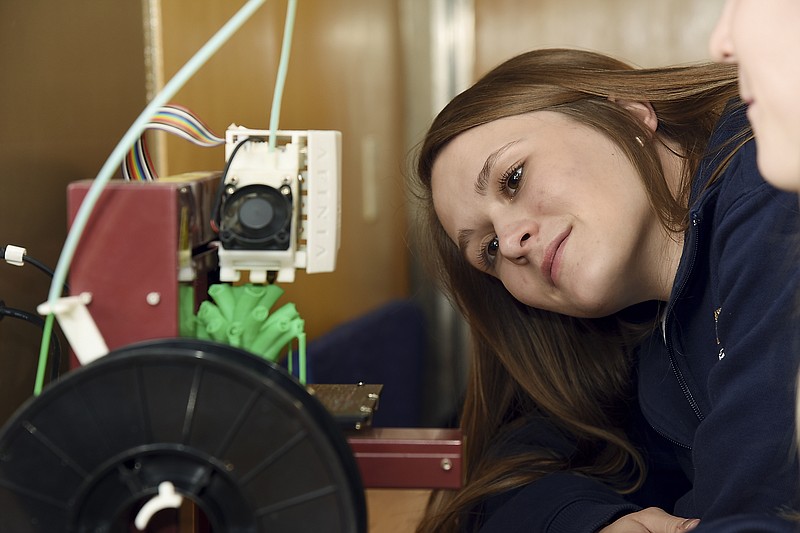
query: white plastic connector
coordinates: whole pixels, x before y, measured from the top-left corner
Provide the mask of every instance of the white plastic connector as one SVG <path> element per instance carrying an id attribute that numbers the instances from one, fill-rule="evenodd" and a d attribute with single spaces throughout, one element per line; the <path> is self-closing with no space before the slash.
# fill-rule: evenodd
<path id="1" fill-rule="evenodd" d="M 59 298 L 51 306 L 49 302 L 42 303 L 36 308 L 40 315 L 54 314 L 62 330 L 80 363 L 85 365 L 107 354 L 109 350 L 100 332 L 86 307 L 91 301 L 91 293 L 85 292 L 78 295 Z"/>
<path id="2" fill-rule="evenodd" d="M 12 245 L 6 245 L 4 253 L 4 258 L 6 262 L 12 265 L 17 266 L 23 266 L 24 264 L 23 257 L 28 254 L 25 248 Z"/>
<path id="3" fill-rule="evenodd" d="M 242 273 L 247 271 L 250 283 L 265 283 L 270 272 L 277 272 L 277 282 L 294 282 L 295 269 L 304 269 L 309 273 L 330 272 L 334 270 L 340 241 L 341 201 L 341 132 L 312 130 L 307 131 L 277 131 L 278 147 L 272 152 L 266 142 L 250 143 L 240 146 L 229 166 L 226 182 L 236 187 L 258 184 L 267 185 L 276 189 L 284 185 L 291 186 L 294 208 L 291 224 L 291 240 L 288 250 L 227 249 L 221 244 L 218 251 L 221 282 L 239 282 Z M 226 133 L 226 160 L 231 157 L 237 145 L 249 137 L 269 138 L 270 130 L 253 130 L 231 124 Z"/>
<path id="4" fill-rule="evenodd" d="M 183 496 L 176 492 L 173 484 L 167 480 L 159 484 L 158 489 L 158 493 L 145 503 L 138 513 L 134 521 L 135 526 L 139 531 L 144 531 L 152 518 L 156 513 L 164 509 L 174 508 L 177 509 L 182 505 L 183 500 Z"/>
<path id="5" fill-rule="evenodd" d="M 248 272 L 249 283 L 262 284 L 267 282 L 268 272 L 277 272 L 276 281 L 282 283 L 293 282 L 295 278 L 295 272 L 294 259 L 297 253 L 292 250 L 280 251 L 272 250 L 268 251 L 252 250 L 227 250 L 220 246 L 218 250 L 218 255 L 220 267 L 220 280 L 224 282 L 239 282 L 241 277 L 241 272 Z"/>
<path id="6" fill-rule="evenodd" d="M 192 262 L 191 249 L 181 249 L 178 253 L 178 282 L 193 282 L 196 278 L 196 272 Z"/>

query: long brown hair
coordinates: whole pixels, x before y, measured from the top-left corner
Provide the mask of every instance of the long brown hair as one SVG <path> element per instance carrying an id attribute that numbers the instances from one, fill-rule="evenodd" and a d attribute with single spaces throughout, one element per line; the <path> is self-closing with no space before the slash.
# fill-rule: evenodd
<path id="1" fill-rule="evenodd" d="M 604 55 L 580 50 L 548 49 L 524 53 L 501 64 L 455 98 L 436 116 L 417 154 L 416 169 L 410 185 L 416 208 L 416 246 L 433 274 L 470 324 L 473 356 L 461 418 L 466 447 L 464 487 L 458 492 L 437 494 L 418 531 L 458 531 L 470 522 L 468 516 L 485 497 L 526 484 L 548 473 L 567 470 L 599 479 L 622 493 L 634 490 L 644 477 L 643 459 L 623 432 L 631 399 L 631 350 L 641 335 L 618 315 L 600 319 L 578 319 L 525 306 L 511 296 L 500 281 L 471 267 L 444 231 L 434 211 L 431 193 L 432 166 L 445 146 L 464 131 L 501 118 L 541 110 L 559 111 L 608 135 L 622 149 L 641 176 L 652 207 L 666 231 L 674 233 L 686 230 L 691 179 L 703 156 L 713 128 L 726 104 L 737 95 L 735 68 L 727 65 L 707 64 L 655 69 L 637 69 Z M 545 446 L 505 455 L 499 443 L 532 416 L 544 417 L 575 445 L 569 456 L 558 455 Z M 668 187 L 654 143 L 669 141 L 684 161 L 682 185 L 675 195 Z M 655 136 L 642 147 L 638 140 L 652 137 L 642 123 L 618 103 L 622 101 L 649 101 L 660 121 Z"/>

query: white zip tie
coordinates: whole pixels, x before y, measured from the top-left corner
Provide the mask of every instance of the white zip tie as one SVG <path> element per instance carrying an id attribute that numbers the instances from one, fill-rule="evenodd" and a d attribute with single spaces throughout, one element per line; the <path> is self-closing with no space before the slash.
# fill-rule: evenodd
<path id="1" fill-rule="evenodd" d="M 6 245 L 4 253 L 4 258 L 6 262 L 12 265 L 17 266 L 24 266 L 23 257 L 28 254 L 25 248 L 12 245 Z"/>
<path id="2" fill-rule="evenodd" d="M 181 506 L 183 499 L 182 495 L 176 492 L 173 484 L 167 480 L 158 484 L 158 493 L 145 504 L 138 513 L 135 519 L 134 524 L 137 529 L 141 531 L 145 530 L 152 517 L 158 512 L 164 509 L 173 508 L 178 508 Z"/>

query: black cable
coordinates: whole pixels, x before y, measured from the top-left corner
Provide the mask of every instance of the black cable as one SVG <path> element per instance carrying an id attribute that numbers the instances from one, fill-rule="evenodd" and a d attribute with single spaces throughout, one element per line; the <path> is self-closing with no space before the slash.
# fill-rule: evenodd
<path id="1" fill-rule="evenodd" d="M 257 142 L 266 142 L 266 138 L 258 136 L 249 136 L 237 144 L 233 149 L 225 165 L 220 179 L 220 183 L 217 190 L 212 214 L 211 218 L 211 222 L 216 226 L 215 230 L 219 232 L 219 228 L 221 221 L 220 216 L 220 211 L 223 195 L 225 188 L 225 181 L 231 165 L 238 150 L 245 144 L 250 141 Z"/>
<path id="2" fill-rule="evenodd" d="M 30 264 L 38 269 L 52 278 L 55 276 L 54 271 L 39 261 L 26 254 L 25 253 L 22 257 L 23 262 Z"/>
<path id="3" fill-rule="evenodd" d="M 43 318 L 25 311 L 13 308 L 6 307 L 4 302 L 0 299 L 0 321 L 5 316 L 26 321 L 40 328 L 44 328 L 45 322 Z M 60 374 L 61 356 L 61 349 L 60 342 L 55 335 L 51 335 L 50 342 L 50 351 L 52 360 L 51 365 L 51 382 L 57 380 Z"/>
<path id="4" fill-rule="evenodd" d="M 55 277 L 55 274 L 53 270 L 41 262 L 30 256 L 25 253 L 22 257 L 22 261 L 35 267 L 50 277 L 51 279 Z M 63 286 L 63 293 L 68 294 L 70 290 L 68 283 L 65 282 Z M 5 246 L 0 246 L 0 253 L 5 259 Z"/>
<path id="5" fill-rule="evenodd" d="M 55 277 L 54 271 L 39 261 L 26 254 L 22 258 L 23 262 L 30 264 L 49 276 L 51 278 Z M 64 294 L 69 293 L 69 285 L 65 282 L 63 286 Z"/>

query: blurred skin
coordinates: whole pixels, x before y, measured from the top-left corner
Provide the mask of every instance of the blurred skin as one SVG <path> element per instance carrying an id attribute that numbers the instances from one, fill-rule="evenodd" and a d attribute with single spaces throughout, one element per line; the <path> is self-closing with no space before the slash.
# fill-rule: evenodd
<path id="1" fill-rule="evenodd" d="M 700 523 L 700 519 L 687 519 L 673 516 L 658 508 L 651 507 L 622 517 L 610 525 L 598 531 L 598 533 L 681 533 L 689 531 L 697 527 Z"/>
<path id="2" fill-rule="evenodd" d="M 800 106 L 797 101 L 800 94 L 800 0 L 728 0 L 710 40 L 710 51 L 716 61 L 739 64 L 739 87 L 742 98 L 749 106 L 748 113 L 756 138 L 759 169 L 766 179 L 778 188 L 800 192 Z"/>

